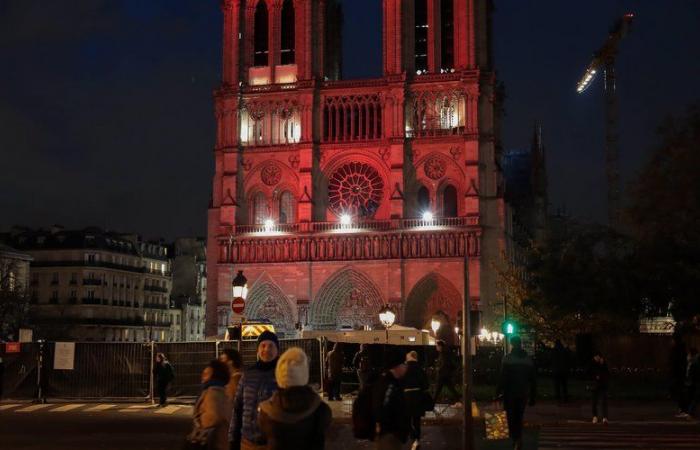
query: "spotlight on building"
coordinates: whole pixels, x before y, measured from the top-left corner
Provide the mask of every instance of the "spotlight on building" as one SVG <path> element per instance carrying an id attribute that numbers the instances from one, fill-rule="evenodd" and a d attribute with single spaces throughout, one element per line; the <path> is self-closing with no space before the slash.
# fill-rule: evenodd
<path id="1" fill-rule="evenodd" d="M 432 222 L 434 217 L 432 212 L 428 211 L 426 211 L 422 213 L 422 220 L 425 222 Z"/>
<path id="2" fill-rule="evenodd" d="M 347 214 L 342 214 L 340 217 L 340 222 L 343 227 L 347 227 L 351 225 L 352 221 L 351 216 Z"/>
<path id="3" fill-rule="evenodd" d="M 269 232 L 273 231 L 275 224 L 273 220 L 271 219 L 266 219 L 264 222 L 264 231 L 269 233 Z"/>

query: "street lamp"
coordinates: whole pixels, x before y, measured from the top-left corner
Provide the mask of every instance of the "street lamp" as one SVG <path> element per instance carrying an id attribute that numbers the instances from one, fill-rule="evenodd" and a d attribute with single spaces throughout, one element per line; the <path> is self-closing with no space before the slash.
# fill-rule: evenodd
<path id="1" fill-rule="evenodd" d="M 234 299 L 239 298 L 245 300 L 247 296 L 248 289 L 247 284 L 247 278 L 243 275 L 243 271 L 239 270 L 237 275 L 232 281 L 232 291 Z"/>
<path id="2" fill-rule="evenodd" d="M 437 337 L 437 332 L 441 326 L 441 324 L 439 320 L 435 318 L 434 317 L 431 321 L 431 328 L 436 337 Z"/>
<path id="3" fill-rule="evenodd" d="M 388 344 L 389 337 L 388 332 L 389 328 L 394 324 L 396 318 L 396 314 L 388 304 L 379 312 L 379 319 L 382 324 L 385 328 L 386 334 L 386 343 Z"/>

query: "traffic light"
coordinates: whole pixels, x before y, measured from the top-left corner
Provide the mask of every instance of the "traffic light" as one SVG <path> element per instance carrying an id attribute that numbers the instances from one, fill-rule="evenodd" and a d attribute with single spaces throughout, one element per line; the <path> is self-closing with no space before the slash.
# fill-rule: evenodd
<path id="1" fill-rule="evenodd" d="M 517 324 L 512 320 L 507 320 L 503 322 L 502 327 L 502 333 L 507 336 L 512 336 L 516 334 L 518 329 Z"/>

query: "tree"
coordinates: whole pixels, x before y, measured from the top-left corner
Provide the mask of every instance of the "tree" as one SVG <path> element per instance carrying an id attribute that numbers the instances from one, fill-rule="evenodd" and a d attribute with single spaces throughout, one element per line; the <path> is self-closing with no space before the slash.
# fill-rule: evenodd
<path id="1" fill-rule="evenodd" d="M 670 309 L 677 321 L 686 321 L 700 316 L 700 303 L 697 298 L 700 275 L 700 101 L 690 106 L 684 115 L 667 119 L 659 129 L 660 141 L 649 161 L 631 187 L 631 203 L 624 213 L 627 223 L 638 244 L 637 256 L 642 274 L 644 296 L 653 310 L 662 312 Z"/>
<path id="2" fill-rule="evenodd" d="M 17 276 L 20 271 L 18 269 L 18 262 L 11 259 L 0 259 L 0 339 L 4 339 L 10 336 L 17 337 L 19 328 L 25 325 L 28 319 L 29 314 L 30 300 L 25 287 L 21 283 Z"/>

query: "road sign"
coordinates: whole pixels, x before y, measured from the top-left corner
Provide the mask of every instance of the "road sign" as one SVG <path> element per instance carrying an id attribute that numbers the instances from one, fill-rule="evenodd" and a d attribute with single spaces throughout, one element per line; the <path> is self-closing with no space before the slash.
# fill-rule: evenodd
<path id="1" fill-rule="evenodd" d="M 234 298 L 232 302 L 231 303 L 231 307 L 232 311 L 236 314 L 242 314 L 245 308 L 245 301 L 241 298 Z"/>
<path id="2" fill-rule="evenodd" d="M 6 353 L 20 353 L 21 351 L 21 346 L 19 342 L 8 342 L 5 349 Z"/>

